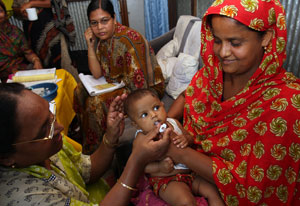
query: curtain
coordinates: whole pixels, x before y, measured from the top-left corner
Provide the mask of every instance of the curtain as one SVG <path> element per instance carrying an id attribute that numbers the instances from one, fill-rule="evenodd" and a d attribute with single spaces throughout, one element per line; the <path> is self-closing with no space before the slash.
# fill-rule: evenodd
<path id="1" fill-rule="evenodd" d="M 144 0 L 144 4 L 145 22 L 145 31 L 147 40 L 149 41 L 169 31 L 168 9 L 168 0 Z"/>
<path id="2" fill-rule="evenodd" d="M 121 23 L 123 22 L 121 22 L 120 9 L 119 0 L 111 0 L 111 1 L 113 5 L 116 17 L 118 22 Z"/>

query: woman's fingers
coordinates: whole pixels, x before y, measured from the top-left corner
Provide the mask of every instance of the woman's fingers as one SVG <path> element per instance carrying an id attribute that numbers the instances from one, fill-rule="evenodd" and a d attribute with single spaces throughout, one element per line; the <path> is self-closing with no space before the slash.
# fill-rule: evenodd
<path id="1" fill-rule="evenodd" d="M 88 45 L 94 45 L 95 41 L 95 37 L 90 27 L 87 29 L 86 29 L 85 33 L 84 33 L 86 41 Z"/>
<path id="2" fill-rule="evenodd" d="M 118 96 L 114 99 L 110 105 L 107 117 L 107 133 L 112 136 L 118 136 L 122 135 L 125 127 L 124 118 L 124 114 L 123 103 L 125 99 L 127 96 L 128 95 L 124 94 L 120 96 Z"/>
<path id="3" fill-rule="evenodd" d="M 123 113 L 124 109 L 123 107 L 124 101 L 125 100 L 127 96 L 126 94 L 122 94 L 121 96 L 117 96 L 112 102 L 110 105 L 109 110 L 109 112 L 119 112 Z"/>
<path id="4" fill-rule="evenodd" d="M 137 154 L 141 160 L 143 162 L 148 163 L 157 160 L 161 159 L 164 156 L 168 149 L 169 143 L 169 137 L 170 129 L 167 129 L 162 137 L 163 138 L 158 138 L 159 134 L 159 129 L 155 128 L 147 134 L 145 135 L 141 133 L 139 133 L 134 141 L 133 148 L 133 152 Z"/>

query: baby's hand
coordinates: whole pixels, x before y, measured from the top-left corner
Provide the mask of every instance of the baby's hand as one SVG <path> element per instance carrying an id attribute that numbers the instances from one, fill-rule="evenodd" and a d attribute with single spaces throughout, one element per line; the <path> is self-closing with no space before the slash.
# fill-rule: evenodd
<path id="1" fill-rule="evenodd" d="M 166 157 L 166 158 L 162 160 L 158 163 L 159 165 L 159 170 L 164 173 L 169 173 L 173 171 L 174 169 L 174 164 L 171 158 L 170 157 Z"/>
<path id="2" fill-rule="evenodd" d="M 184 135 L 179 135 L 177 136 L 172 139 L 174 144 L 179 148 L 184 148 L 188 146 L 188 141 Z"/>

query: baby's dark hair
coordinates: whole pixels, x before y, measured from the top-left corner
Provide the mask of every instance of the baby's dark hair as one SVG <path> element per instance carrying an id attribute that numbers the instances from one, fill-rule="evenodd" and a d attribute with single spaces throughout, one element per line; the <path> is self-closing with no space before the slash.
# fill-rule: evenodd
<path id="1" fill-rule="evenodd" d="M 159 99 L 159 98 L 155 92 L 150 89 L 146 89 L 142 88 L 144 89 L 138 89 L 134 91 L 133 91 L 129 94 L 125 100 L 124 105 L 124 110 L 125 114 L 127 114 L 131 119 L 131 106 L 132 106 L 134 101 L 136 101 L 141 98 L 148 95 L 152 95 L 154 97 Z"/>

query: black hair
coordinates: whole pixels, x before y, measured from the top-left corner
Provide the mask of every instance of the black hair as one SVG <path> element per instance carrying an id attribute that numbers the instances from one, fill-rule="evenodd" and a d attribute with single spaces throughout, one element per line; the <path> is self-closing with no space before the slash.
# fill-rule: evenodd
<path id="1" fill-rule="evenodd" d="M 231 19 L 235 20 L 235 23 L 238 25 L 240 25 L 244 27 L 250 31 L 255 32 L 261 37 L 263 37 L 266 33 L 266 31 L 259 31 L 249 27 L 245 25 L 237 20 L 234 19 L 227 16 L 222 15 L 222 17 L 230 18 Z M 212 29 L 212 20 L 213 16 L 217 15 L 215 14 L 210 14 L 212 15 L 208 15 L 206 21 L 207 25 Z"/>
<path id="2" fill-rule="evenodd" d="M 159 99 L 159 98 L 155 92 L 153 90 L 144 88 L 143 89 L 139 89 L 135 90 L 128 95 L 124 102 L 124 110 L 125 114 L 126 114 L 131 118 L 129 114 L 132 108 L 130 107 L 133 105 L 132 103 L 141 98 L 147 95 L 152 95 L 154 97 Z"/>
<path id="3" fill-rule="evenodd" d="M 0 1 L 0 5 L 3 9 L 5 13 L 6 16 L 7 14 L 7 12 L 6 7 L 3 1 L 1 0 Z"/>
<path id="4" fill-rule="evenodd" d="M 16 151 L 12 145 L 16 140 L 19 136 L 19 124 L 17 120 L 17 113 L 18 97 L 22 95 L 22 93 L 25 89 L 24 85 L 17 83 L 0 83 L 0 156 L 8 155 Z"/>
<path id="5" fill-rule="evenodd" d="M 89 21 L 90 19 L 90 13 L 100 8 L 105 11 L 109 13 L 112 18 L 116 17 L 115 16 L 114 8 L 113 5 L 110 0 L 91 0 L 90 4 L 88 5 L 87 12 L 87 16 Z"/>

